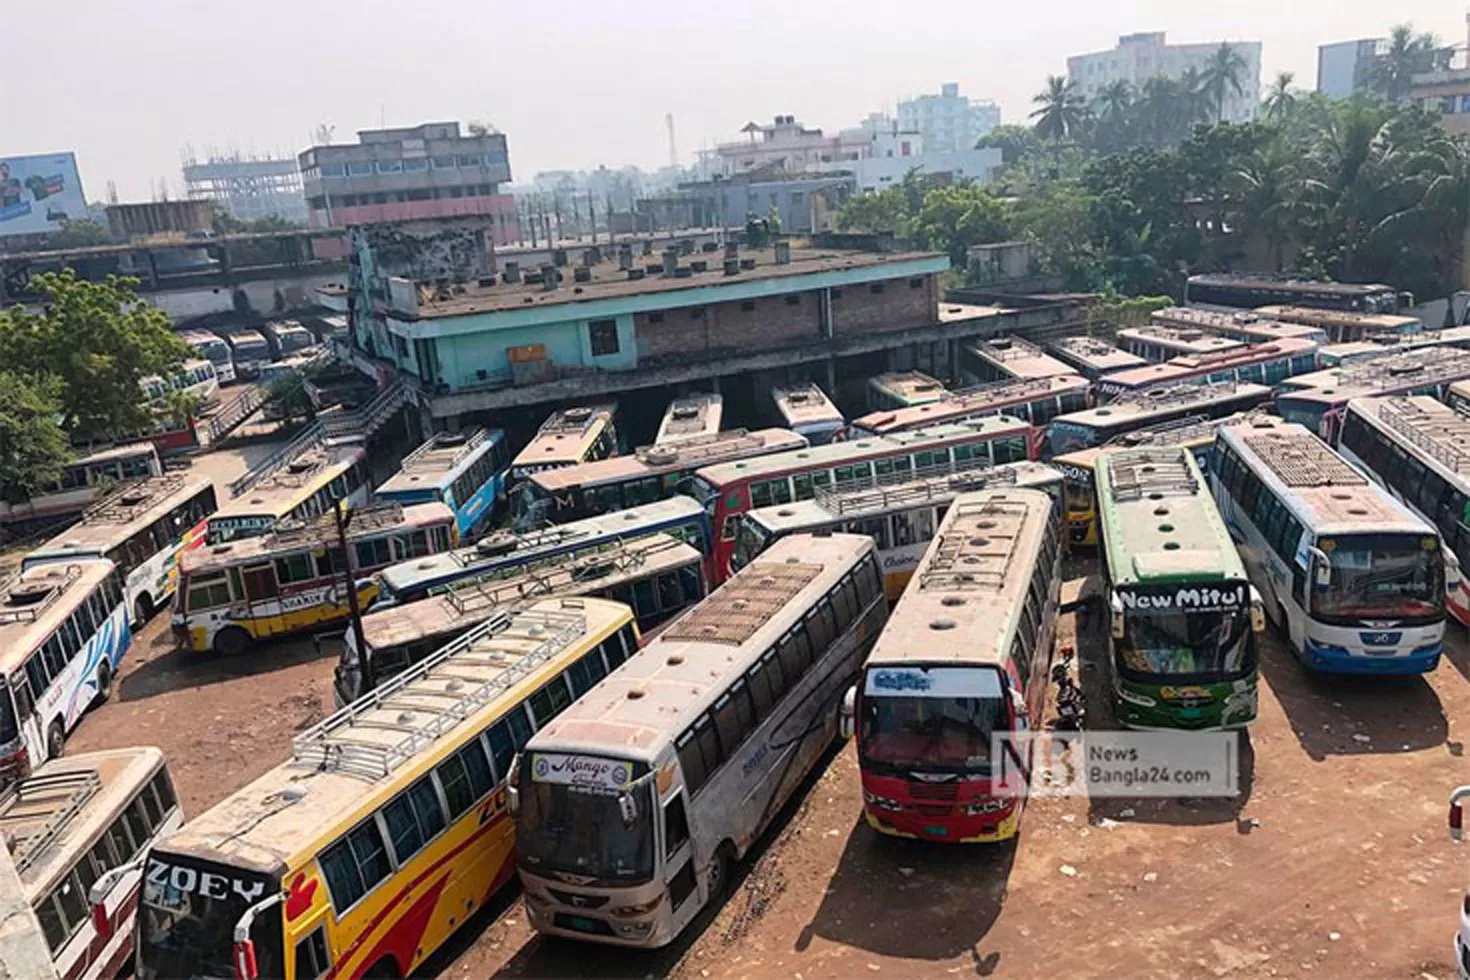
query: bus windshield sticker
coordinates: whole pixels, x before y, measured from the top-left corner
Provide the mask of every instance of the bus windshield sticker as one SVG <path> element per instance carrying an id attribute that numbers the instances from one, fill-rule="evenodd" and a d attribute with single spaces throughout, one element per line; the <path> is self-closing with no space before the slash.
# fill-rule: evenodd
<path id="1" fill-rule="evenodd" d="M 618 791 L 624 789 L 632 782 L 633 763 L 591 756 L 548 753 L 534 753 L 532 764 L 532 781 Z"/>
<path id="2" fill-rule="evenodd" d="M 1002 695 L 998 671 L 990 668 L 922 667 L 873 668 L 868 674 L 864 694 L 880 696 L 900 696 L 986 698 L 997 698 Z"/>
<path id="3" fill-rule="evenodd" d="M 1117 594 L 1126 611 L 1181 611 L 1187 613 L 1197 613 L 1231 611 L 1243 608 L 1249 603 L 1247 589 L 1244 583 L 1221 586 L 1194 586 L 1144 591 L 1133 589 L 1119 589 Z"/>

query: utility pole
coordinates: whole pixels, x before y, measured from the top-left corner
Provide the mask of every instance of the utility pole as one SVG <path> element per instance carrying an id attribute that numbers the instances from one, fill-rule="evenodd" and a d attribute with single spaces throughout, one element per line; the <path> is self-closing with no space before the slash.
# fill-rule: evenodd
<path id="1" fill-rule="evenodd" d="M 334 508 L 334 518 L 337 535 L 337 541 L 343 557 L 351 625 L 354 634 L 363 681 L 363 691 L 372 690 L 375 686 L 374 668 L 368 655 L 362 624 L 362 614 L 356 585 L 354 556 L 348 545 L 347 533 L 352 517 L 345 500 L 339 500 Z"/>

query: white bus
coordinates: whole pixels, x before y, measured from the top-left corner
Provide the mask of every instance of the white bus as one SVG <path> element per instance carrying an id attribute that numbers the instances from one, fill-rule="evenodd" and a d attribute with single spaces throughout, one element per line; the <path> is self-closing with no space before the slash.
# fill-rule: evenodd
<path id="1" fill-rule="evenodd" d="M 140 383 L 147 401 L 162 406 L 163 401 L 170 392 L 179 391 L 192 397 L 197 406 L 209 407 L 218 404 L 220 383 L 214 364 L 203 358 L 187 360 L 174 372 L 166 378 L 156 375 L 145 376 Z"/>
<path id="2" fill-rule="evenodd" d="M 1154 324 L 1118 330 L 1117 337 L 1118 345 L 1125 351 L 1158 364 L 1180 356 L 1198 356 L 1233 350 L 1246 346 L 1243 341 L 1205 332 L 1200 330 Z"/>
<path id="3" fill-rule="evenodd" d="M 207 539 L 210 545 L 266 534 L 281 521 L 310 518 L 326 513 L 343 501 L 351 508 L 366 505 L 370 494 L 369 471 L 366 452 L 361 445 L 324 446 L 318 445 L 305 451 L 283 467 L 257 483 L 240 491 L 208 518 Z"/>
<path id="4" fill-rule="evenodd" d="M 514 459 L 511 465 L 512 482 L 523 480 L 535 473 L 557 468 L 573 466 L 618 455 L 620 445 L 616 421 L 617 407 L 615 403 L 581 406 L 554 411 L 542 425 L 530 442 Z"/>
<path id="5" fill-rule="evenodd" d="M 22 571 L 0 585 L 0 783 L 63 753 L 65 739 L 91 705 L 107 699 L 118 667 L 132 640 L 131 624 L 120 577 L 111 560 L 86 559 L 64 564 L 45 564 Z"/>
<path id="6" fill-rule="evenodd" d="M 314 335 L 302 325 L 294 321 L 279 321 L 265 324 L 261 330 L 270 346 L 274 360 L 281 360 L 307 350 L 317 344 Z"/>
<path id="7" fill-rule="evenodd" d="M 132 611 L 134 625 L 140 625 L 165 606 L 176 588 L 179 556 L 204 543 L 207 518 L 217 508 L 214 484 L 206 477 L 174 473 L 133 481 L 115 488 L 85 512 L 78 523 L 23 558 L 23 569 L 50 562 L 69 562 L 81 558 L 103 557 L 113 561 L 124 580 L 128 608 Z"/>
<path id="8" fill-rule="evenodd" d="M 723 399 L 719 393 L 700 393 L 680 397 L 671 401 L 663 417 L 654 442 L 659 446 L 665 446 L 712 437 L 719 432 L 723 416 Z"/>
<path id="9" fill-rule="evenodd" d="M 868 402 L 870 411 L 877 412 L 888 411 L 930 404 L 946 396 L 947 390 L 941 382 L 920 371 L 889 372 L 871 377 L 868 383 Z"/>
<path id="10" fill-rule="evenodd" d="M 122 480 L 159 475 L 164 471 L 156 448 L 149 442 L 139 442 L 97 451 L 62 465 L 60 478 L 54 485 L 24 501 L 12 503 L 0 496 L 0 526 L 45 524 L 82 511 L 93 503 L 105 487 Z"/>
<path id="11" fill-rule="evenodd" d="M 129 965 L 134 947 L 134 926 L 142 877 L 141 858 L 155 841 L 178 829 L 183 817 L 162 754 L 157 748 L 139 747 L 99 751 L 50 761 L 0 796 L 0 837 L 10 849 L 25 898 L 35 914 L 51 954 L 55 975 L 64 980 L 111 980 Z"/>
<path id="12" fill-rule="evenodd" d="M 1372 475 L 1419 515 L 1438 529 L 1443 543 L 1446 568 L 1446 598 L 1448 610 L 1461 624 L 1470 625 L 1470 583 L 1465 580 L 1465 569 L 1470 567 L 1470 417 L 1427 396 L 1360 398 L 1349 401 L 1338 449 L 1347 460 Z"/>
<path id="13" fill-rule="evenodd" d="M 1423 673 L 1435 669 L 1444 647 L 1445 590 L 1440 538 L 1433 528 L 1339 456 L 1303 426 L 1260 415 L 1246 423 L 1219 431 L 1211 468 L 1212 492 L 1267 612 L 1287 636 L 1291 648 L 1307 667 L 1321 671 L 1382 674 Z"/>
<path id="14" fill-rule="evenodd" d="M 1069 365 L 1079 374 L 1092 381 L 1112 372 L 1143 366 L 1148 362 L 1143 358 L 1101 339 L 1088 336 L 1073 336 L 1059 339 L 1048 346 L 1056 357 Z"/>
<path id="15" fill-rule="evenodd" d="M 887 617 L 873 543 L 863 535 L 796 536 L 778 545 L 660 633 L 614 673 L 531 737 L 522 754 L 509 802 L 516 826 L 517 861 L 532 926 L 545 933 L 625 946 L 660 947 L 669 944 L 728 884 L 732 863 L 744 857 L 838 734 L 840 702 Z"/>
<path id="16" fill-rule="evenodd" d="M 821 445 L 831 441 L 846 427 L 846 419 L 819 386 L 811 382 L 800 382 L 795 384 L 771 389 L 771 395 L 778 412 L 788 428 L 807 439 L 811 445 Z"/>
<path id="17" fill-rule="evenodd" d="M 1006 336 L 959 344 L 959 376 L 962 385 L 1016 381 L 1076 373 L 1073 368 L 1030 342 L 1018 336 Z"/>
<path id="18" fill-rule="evenodd" d="M 266 339 L 260 332 L 253 330 L 237 330 L 226 335 L 225 339 L 229 344 L 237 378 L 245 380 L 255 380 L 263 366 L 271 361 L 271 349 Z"/>
<path id="19" fill-rule="evenodd" d="M 201 330 L 192 330 L 180 334 L 180 338 L 191 345 L 199 356 L 207 360 L 214 366 L 217 378 L 222 386 L 236 382 L 236 373 L 229 344 L 215 334 Z"/>

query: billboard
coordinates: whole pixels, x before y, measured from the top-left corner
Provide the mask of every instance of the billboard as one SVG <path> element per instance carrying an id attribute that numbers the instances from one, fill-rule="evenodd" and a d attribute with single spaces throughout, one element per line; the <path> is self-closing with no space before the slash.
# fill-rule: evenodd
<path id="1" fill-rule="evenodd" d="M 0 236 L 46 233 L 58 230 L 68 221 L 85 219 L 88 215 L 74 153 L 11 157 L 0 156 Z"/>

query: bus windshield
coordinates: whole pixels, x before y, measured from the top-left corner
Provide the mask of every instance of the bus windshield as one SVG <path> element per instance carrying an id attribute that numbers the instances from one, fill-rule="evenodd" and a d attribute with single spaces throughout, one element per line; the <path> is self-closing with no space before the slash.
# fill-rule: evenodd
<path id="1" fill-rule="evenodd" d="M 237 868 L 191 861 L 187 866 L 152 854 L 148 860 L 138 928 L 138 980 L 234 976 L 232 953 L 234 926 L 249 907 L 280 888 L 271 878 Z M 255 919 L 253 934 L 260 977 L 284 975 L 279 904 Z"/>
<path id="2" fill-rule="evenodd" d="M 860 751 L 863 766 L 875 772 L 898 773 L 912 770 L 963 773 L 988 773 L 992 766 L 992 738 L 996 732 L 1008 730 L 1007 712 L 999 680 L 994 669 L 906 668 L 870 669 L 862 709 Z"/>
<path id="3" fill-rule="evenodd" d="M 1255 669 L 1249 610 L 1223 611 L 1183 611 L 1176 609 L 1129 610 L 1124 619 L 1124 636 L 1118 645 L 1120 673 L 1128 679 L 1144 683 L 1171 682 L 1219 683 L 1249 676 Z"/>
<path id="4" fill-rule="evenodd" d="M 535 779 L 530 771 L 534 764 L 522 768 L 522 810 L 516 825 L 516 847 L 520 862 L 535 874 L 561 873 L 592 878 L 601 885 L 628 885 L 647 881 L 653 877 L 654 852 L 651 798 L 648 779 L 623 791 Z"/>
<path id="5" fill-rule="evenodd" d="M 737 571 L 747 565 L 770 544 L 771 534 L 752 521 L 744 518 L 737 527 L 737 536 L 731 564 L 731 571 Z"/>
<path id="6" fill-rule="evenodd" d="M 1363 619 L 1387 619 L 1429 622 L 1441 618 L 1444 608 L 1443 565 L 1437 540 L 1425 535 L 1380 534 L 1340 537 L 1319 541 L 1319 546 L 1329 559 L 1330 581 L 1326 586 L 1314 584 L 1312 591 L 1312 615 L 1320 621 L 1350 624 Z"/>
<path id="7" fill-rule="evenodd" d="M 0 677 L 0 747 L 17 739 L 19 735 L 17 720 L 9 688 L 3 677 Z"/>

